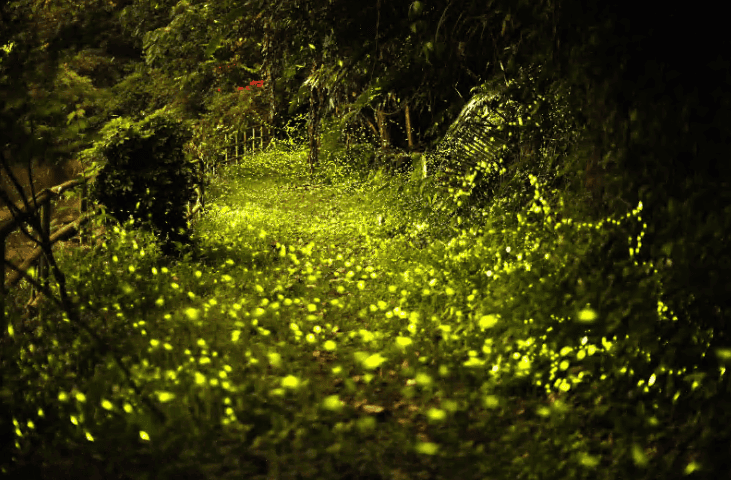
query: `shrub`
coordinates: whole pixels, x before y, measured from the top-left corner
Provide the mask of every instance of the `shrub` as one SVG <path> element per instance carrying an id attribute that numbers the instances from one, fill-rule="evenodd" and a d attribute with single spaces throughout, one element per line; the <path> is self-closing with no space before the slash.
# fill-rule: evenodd
<path id="1" fill-rule="evenodd" d="M 159 110 L 140 122 L 134 123 L 126 119 L 115 119 L 105 127 L 105 139 L 95 147 L 106 161 L 97 177 L 91 193 L 92 199 L 104 206 L 114 219 L 122 223 L 131 216 L 143 227 L 156 233 L 164 242 L 161 249 L 166 256 L 175 252 L 175 246 L 190 245 L 192 241 L 186 227 L 186 205 L 194 199 L 195 171 L 194 165 L 185 158 L 182 148 L 192 135 L 188 128 L 173 118 L 164 110 Z"/>

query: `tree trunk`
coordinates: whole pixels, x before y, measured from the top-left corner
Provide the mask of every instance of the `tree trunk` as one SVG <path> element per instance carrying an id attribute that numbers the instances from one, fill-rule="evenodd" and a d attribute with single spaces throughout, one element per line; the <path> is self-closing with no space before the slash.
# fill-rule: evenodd
<path id="1" fill-rule="evenodd" d="M 406 103 L 405 110 L 405 118 L 407 135 L 408 143 L 408 148 L 411 152 L 414 148 L 414 143 L 413 139 L 409 107 Z"/>

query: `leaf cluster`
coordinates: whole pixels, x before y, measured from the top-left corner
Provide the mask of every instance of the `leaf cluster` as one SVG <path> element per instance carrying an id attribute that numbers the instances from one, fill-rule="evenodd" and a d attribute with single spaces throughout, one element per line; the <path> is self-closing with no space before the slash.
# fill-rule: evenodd
<path id="1" fill-rule="evenodd" d="M 96 148 L 106 161 L 95 180 L 92 190 L 92 198 L 106 207 L 107 211 L 122 224 L 130 216 L 152 228 L 164 239 L 168 237 L 169 242 L 190 243 L 186 225 L 185 213 L 186 205 L 193 202 L 193 189 L 198 177 L 192 165 L 183 152 L 183 147 L 192 135 L 183 124 L 173 119 L 162 109 L 137 124 L 122 118 L 111 121 L 104 129 L 106 137 Z M 164 250 L 169 254 L 172 243 L 166 243 Z"/>

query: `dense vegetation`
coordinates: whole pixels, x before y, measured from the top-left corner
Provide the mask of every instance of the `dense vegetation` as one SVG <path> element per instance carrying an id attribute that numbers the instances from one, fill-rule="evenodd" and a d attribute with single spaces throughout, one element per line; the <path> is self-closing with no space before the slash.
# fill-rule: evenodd
<path id="1" fill-rule="evenodd" d="M 52 250 L 45 231 L 39 238 L 55 280 L 46 289 L 30 276 L 7 296 L 0 346 L 0 473 L 12 478 L 197 479 L 586 479 L 722 478 L 731 471 L 728 299 L 731 295 L 729 148 L 728 40 L 718 15 L 673 7 L 648 14 L 631 4 L 593 7 L 571 0 L 516 5 L 507 1 L 360 2 L 319 0 L 282 2 L 122 1 L 38 2 L 31 0 L 0 5 L 0 172 L 38 157 L 56 163 L 76 157 L 112 177 L 120 192 L 135 192 L 133 201 L 110 193 L 104 175 L 91 185 L 116 219 L 101 215 L 92 221 L 108 228 L 92 247 Z M 227 133 L 262 125 L 274 132 L 267 150 L 224 166 L 219 160 Z M 136 131 L 163 113 L 186 127 L 185 136 L 172 127 L 158 136 Z M 158 229 L 143 229 L 124 219 L 132 204 L 157 215 Z M 182 228 L 194 184 L 205 190 L 205 208 Z M 32 284 L 45 294 L 39 317 L 23 305 Z M 193 250 L 172 249 L 160 231 L 176 228 Z M 170 167 L 151 181 L 141 173 L 151 160 Z M 680 35 L 698 16 L 705 28 L 691 37 Z M 27 224 L 39 233 L 41 220 L 34 215 Z"/>
<path id="2" fill-rule="evenodd" d="M 601 248 L 611 237 L 623 240 L 637 232 L 641 207 L 608 228 L 570 222 L 572 210 L 553 205 L 565 220 L 526 221 L 540 200 L 551 204 L 538 187 L 535 203 L 518 215 L 500 215 L 496 204 L 479 225 L 444 234 L 445 219 L 425 208 L 431 193 L 423 181 L 387 180 L 380 174 L 361 184 L 351 178 L 331 185 L 302 185 L 306 173 L 305 152 L 288 155 L 270 153 L 224 171 L 212 187 L 210 210 L 195 223 L 194 233 L 206 258 L 203 262 L 170 262 L 161 257 L 154 236 L 122 227 L 109 234 L 102 249 L 86 252 L 73 249 L 58 255 L 59 267 L 70 275 L 68 287 L 82 308 L 82 318 L 102 341 L 102 345 L 57 314 L 19 325 L 16 334 L 31 343 L 17 348 L 15 411 L 34 417 L 33 428 L 18 425 L 19 462 L 32 477 L 33 468 L 72 472 L 98 472 L 99 478 L 275 478 L 411 478 L 421 472 L 429 478 L 518 478 L 526 473 L 561 478 L 616 478 L 647 466 L 668 475 L 682 463 L 691 471 L 704 450 L 701 444 L 673 454 L 679 443 L 669 432 L 692 428 L 673 418 L 672 404 L 662 404 L 668 386 L 692 381 L 689 372 L 653 372 L 648 364 L 663 353 L 649 346 L 635 349 L 635 338 L 597 337 L 590 328 L 602 313 L 578 300 L 562 305 L 567 281 L 591 288 L 600 274 L 585 266 L 604 260 Z M 634 235 L 614 265 L 626 280 L 617 285 L 604 285 L 607 294 L 640 300 L 659 322 L 671 322 L 672 315 L 657 298 L 658 278 L 652 265 L 634 265 L 629 250 L 638 241 Z M 105 349 L 114 351 L 130 370 L 129 380 Z M 572 331 L 575 341 L 557 343 L 557 329 Z M 638 411 L 634 397 L 657 404 L 648 411 Z M 269 174 L 255 175 L 263 163 L 271 166 Z M 627 456 L 615 455 L 621 444 L 630 449 Z M 130 380 L 140 387 L 142 398 L 127 385 Z M 617 416 L 628 424 L 613 424 Z"/>

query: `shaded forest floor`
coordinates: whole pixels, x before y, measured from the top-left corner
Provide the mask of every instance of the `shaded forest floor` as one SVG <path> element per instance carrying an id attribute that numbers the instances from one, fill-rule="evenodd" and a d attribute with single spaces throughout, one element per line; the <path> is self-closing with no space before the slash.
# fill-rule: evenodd
<path id="1" fill-rule="evenodd" d="M 130 229 L 107 233 L 106 249 L 61 251 L 58 257 L 75 301 L 83 305 L 82 318 L 99 336 L 101 344 L 51 310 L 15 329 L 32 347 L 19 350 L 13 406 L 27 415 L 18 428 L 15 474 L 37 478 L 79 478 L 220 479 L 378 479 L 653 478 L 642 466 L 689 465 L 698 457 L 692 449 L 679 450 L 662 435 L 633 439 L 618 429 L 607 413 L 626 415 L 635 407 L 624 391 L 611 398 L 610 391 L 633 374 L 618 372 L 627 359 L 616 358 L 617 344 L 607 338 L 596 344 L 578 336 L 576 344 L 556 346 L 543 341 L 558 285 L 565 262 L 557 236 L 518 228 L 509 231 L 487 223 L 450 231 L 446 217 L 424 211 L 428 193 L 379 176 L 363 183 L 309 184 L 299 178 L 271 175 L 255 176 L 233 166 L 211 185 L 207 212 L 192 224 L 201 259 L 176 262 L 159 257 L 153 235 Z M 640 424 L 659 424 L 669 413 L 658 410 L 635 416 Z M 10 309 L 20 315 L 20 301 Z M 126 381 L 126 367 L 135 386 Z"/>

